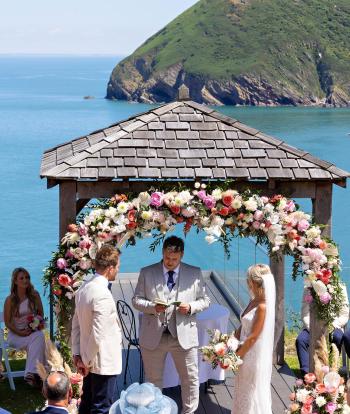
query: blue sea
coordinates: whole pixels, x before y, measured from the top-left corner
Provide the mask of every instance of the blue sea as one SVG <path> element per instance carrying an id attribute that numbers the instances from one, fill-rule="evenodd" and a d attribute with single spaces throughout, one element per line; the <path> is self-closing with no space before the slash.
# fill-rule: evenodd
<path id="1" fill-rule="evenodd" d="M 112 69 L 121 58 L 115 57 L 76 57 L 0 56 L 0 187 L 1 191 L 0 214 L 0 307 L 9 290 L 12 269 L 22 265 L 30 271 L 35 287 L 44 295 L 41 281 L 42 273 L 58 243 L 58 188 L 46 189 L 46 181 L 39 178 L 41 157 L 44 150 L 149 109 L 149 105 L 104 100 L 107 83 Z M 286 141 L 292 145 L 310 152 L 318 157 L 332 162 L 342 169 L 350 170 L 350 109 L 302 108 L 288 108 L 219 107 L 218 110 L 247 124 Z M 193 232 L 186 239 L 185 261 L 206 269 L 215 269 L 221 272 L 228 282 L 235 284 L 237 275 L 242 276 L 247 266 L 257 261 L 268 261 L 266 255 L 249 240 L 234 241 L 230 261 L 225 258 L 221 245 L 217 244 L 207 245 L 203 235 Z M 343 279 L 350 282 L 350 190 L 335 186 L 333 210 L 333 238 L 339 243 L 343 264 Z M 152 239 L 147 239 L 123 250 L 121 272 L 137 272 L 140 267 L 160 259 L 160 251 L 151 254 L 148 247 Z M 300 307 L 302 281 L 292 282 L 290 275 L 290 266 L 286 268 L 286 309 L 298 311 Z M 311 212 L 311 202 L 303 200 L 301 204 L 304 210 Z M 85 95 L 94 96 L 94 99 L 84 100 Z M 181 235 L 181 228 L 176 232 Z"/>

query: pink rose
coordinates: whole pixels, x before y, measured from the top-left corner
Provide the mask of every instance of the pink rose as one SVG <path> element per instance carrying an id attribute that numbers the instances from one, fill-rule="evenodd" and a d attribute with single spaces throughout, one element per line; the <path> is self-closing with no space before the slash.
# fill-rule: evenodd
<path id="1" fill-rule="evenodd" d="M 78 384 L 82 382 L 83 380 L 83 376 L 81 374 L 77 373 L 72 373 L 70 377 L 70 380 L 71 384 Z"/>
<path id="2" fill-rule="evenodd" d="M 297 229 L 298 227 L 298 231 L 303 232 L 305 232 L 310 226 L 309 222 L 307 220 L 303 219 L 299 221 L 298 224 Z"/>
<path id="3" fill-rule="evenodd" d="M 67 267 L 67 263 L 65 259 L 63 258 L 59 258 L 56 263 L 56 266 L 60 269 L 65 269 Z"/>
<path id="4" fill-rule="evenodd" d="M 332 298 L 330 294 L 327 292 L 321 295 L 320 296 L 320 301 L 324 304 L 328 304 Z"/>
<path id="5" fill-rule="evenodd" d="M 85 225 L 84 224 L 80 224 L 79 229 L 78 231 L 80 236 L 84 236 L 87 235 L 88 231 Z"/>
<path id="6" fill-rule="evenodd" d="M 293 212 L 295 209 L 295 205 L 293 201 L 294 200 L 289 200 L 286 205 L 285 207 L 285 211 L 289 212 Z"/>
<path id="7" fill-rule="evenodd" d="M 309 304 L 313 302 L 313 296 L 309 293 L 305 295 L 304 298 L 305 302 Z"/>
<path id="8" fill-rule="evenodd" d="M 225 343 L 221 342 L 220 342 L 214 346 L 214 350 L 217 355 L 220 356 L 224 356 L 227 350 L 227 347 Z"/>
<path id="9" fill-rule="evenodd" d="M 296 386 L 299 387 L 303 385 L 303 380 L 299 379 L 297 379 L 296 382 Z"/>
<path id="10" fill-rule="evenodd" d="M 312 414 L 312 404 L 305 403 L 302 407 L 301 410 L 301 414 Z"/>
<path id="11" fill-rule="evenodd" d="M 204 200 L 204 199 L 206 196 L 206 192 L 203 190 L 202 190 L 197 193 L 197 197 L 202 200 Z"/>
<path id="12" fill-rule="evenodd" d="M 61 286 L 65 287 L 69 286 L 72 282 L 72 279 L 66 274 L 60 274 L 58 277 L 58 282 Z"/>
<path id="13" fill-rule="evenodd" d="M 258 230 L 260 227 L 260 222 L 258 221 L 254 221 L 252 225 L 254 229 Z"/>
<path id="14" fill-rule="evenodd" d="M 310 384 L 316 381 L 316 377 L 315 374 L 311 373 L 306 373 L 304 377 L 304 381 L 308 384 Z"/>
<path id="15" fill-rule="evenodd" d="M 157 208 L 163 205 L 164 196 L 163 193 L 159 192 L 155 192 L 151 194 L 150 206 L 151 205 L 157 207 Z"/>
<path id="16" fill-rule="evenodd" d="M 332 402 L 328 402 L 326 406 L 325 407 L 326 412 L 330 413 L 328 414 L 333 414 L 334 412 L 337 408 L 337 404 Z"/>
<path id="17" fill-rule="evenodd" d="M 73 252 L 72 252 L 70 248 L 66 253 L 65 256 L 67 258 L 73 258 L 74 256 Z"/>
<path id="18" fill-rule="evenodd" d="M 89 249 L 91 245 L 91 240 L 87 238 L 83 238 L 79 243 L 79 247 L 83 249 Z"/>
<path id="19" fill-rule="evenodd" d="M 263 197 L 262 195 L 261 200 L 264 204 L 267 204 L 269 200 L 268 197 L 264 196 Z"/>
<path id="20" fill-rule="evenodd" d="M 213 209 L 211 208 L 215 207 L 216 201 L 212 196 L 206 196 L 203 200 L 203 201 L 205 205 L 208 209 Z"/>
<path id="21" fill-rule="evenodd" d="M 256 221 L 261 221 L 264 216 L 263 212 L 260 210 L 256 210 L 254 214 L 254 216 L 253 216 Z"/>

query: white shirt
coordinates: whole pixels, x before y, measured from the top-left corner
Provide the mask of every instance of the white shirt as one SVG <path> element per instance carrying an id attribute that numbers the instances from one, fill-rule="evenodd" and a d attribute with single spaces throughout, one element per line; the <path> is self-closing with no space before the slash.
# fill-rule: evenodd
<path id="1" fill-rule="evenodd" d="M 163 273 L 165 281 L 166 286 L 167 285 L 169 274 L 168 276 L 169 269 L 166 268 L 164 264 L 163 265 Z M 176 283 L 176 279 L 177 281 L 180 265 L 180 263 L 173 271 L 173 279 L 174 283 Z"/>

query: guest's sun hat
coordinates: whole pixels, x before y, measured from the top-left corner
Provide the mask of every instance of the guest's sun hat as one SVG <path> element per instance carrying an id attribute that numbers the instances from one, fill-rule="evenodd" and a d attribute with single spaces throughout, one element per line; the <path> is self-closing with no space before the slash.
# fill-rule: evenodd
<path id="1" fill-rule="evenodd" d="M 168 397 L 163 395 L 160 389 L 149 383 L 145 383 L 141 384 L 137 383 L 132 383 L 126 390 L 121 392 L 120 399 L 115 402 L 111 407 L 108 414 L 178 414 L 178 409 L 176 403 Z"/>

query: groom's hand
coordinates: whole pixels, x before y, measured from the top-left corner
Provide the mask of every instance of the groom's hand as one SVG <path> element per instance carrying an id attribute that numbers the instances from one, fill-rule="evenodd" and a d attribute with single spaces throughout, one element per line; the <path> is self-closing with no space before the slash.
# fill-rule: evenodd
<path id="1" fill-rule="evenodd" d="M 182 314 L 185 315 L 190 313 L 191 308 L 189 304 L 185 303 L 182 302 L 178 307 L 178 311 Z"/>
<path id="2" fill-rule="evenodd" d="M 164 313 L 166 309 L 166 306 L 160 304 L 156 304 L 155 306 L 155 310 L 157 314 Z"/>

